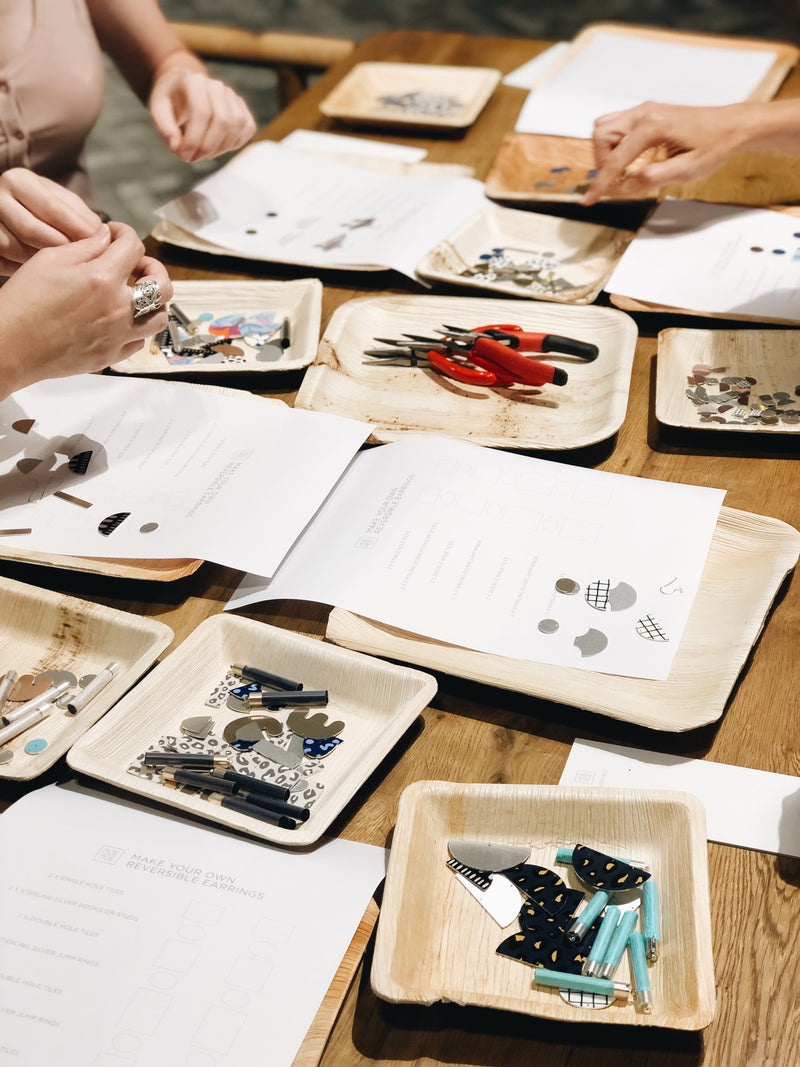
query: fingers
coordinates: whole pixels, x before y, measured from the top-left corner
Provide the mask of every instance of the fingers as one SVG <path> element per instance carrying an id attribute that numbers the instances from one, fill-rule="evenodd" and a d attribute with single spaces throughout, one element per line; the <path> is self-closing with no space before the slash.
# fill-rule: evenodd
<path id="1" fill-rule="evenodd" d="M 129 276 L 135 272 L 137 266 L 144 256 L 144 246 L 133 229 L 125 224 L 111 221 L 107 226 L 110 237 L 108 247 L 97 257 L 96 266 L 102 273 L 126 283 Z M 86 241 L 78 244 L 85 245 Z"/>
<path id="2" fill-rule="evenodd" d="M 155 126 L 172 153 L 178 154 L 182 133 L 173 106 L 173 102 L 168 94 L 154 90 L 149 100 L 149 109 Z"/>
<path id="3" fill-rule="evenodd" d="M 581 202 L 585 207 L 594 204 L 624 177 L 627 191 L 631 188 L 627 183 L 632 176 L 627 173 L 628 167 L 648 149 L 662 142 L 659 133 L 645 119 L 636 124 L 634 113 L 623 113 L 598 120 L 594 137 L 595 155 L 598 171 Z"/>
<path id="4" fill-rule="evenodd" d="M 78 196 L 54 182 L 23 168 L 13 168 L 0 175 L 0 220 L 22 244 L 34 250 L 84 238 L 95 232 L 101 224 L 97 216 Z"/>
<path id="5" fill-rule="evenodd" d="M 157 80 L 150 97 L 150 110 L 155 124 L 173 152 L 185 162 L 194 162 L 204 159 L 210 159 L 239 147 L 252 137 L 256 128 L 255 121 L 246 104 L 236 93 L 222 82 L 208 77 L 205 73 L 174 68 L 167 71 Z"/>
<path id="6" fill-rule="evenodd" d="M 158 285 L 165 305 L 173 297 L 173 286 L 166 269 L 160 261 L 148 256 L 143 256 L 132 273 L 138 281 L 147 278 L 154 280 Z"/>

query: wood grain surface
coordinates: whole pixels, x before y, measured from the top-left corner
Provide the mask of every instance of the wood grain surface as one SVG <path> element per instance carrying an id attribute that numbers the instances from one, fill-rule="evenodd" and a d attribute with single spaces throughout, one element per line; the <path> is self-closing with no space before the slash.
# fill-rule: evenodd
<path id="1" fill-rule="evenodd" d="M 708 847 L 713 952 L 717 1002 L 715 1019 L 700 1033 L 543 1020 L 508 1012 L 449 1004 L 413 1007 L 383 1003 L 369 989 L 369 957 L 349 992 L 321 1059 L 322 1067 L 399 1067 L 443 1065 L 450 1067 L 619 1067 L 796 1067 L 800 1045 L 800 861 L 711 843 Z M 407 784 L 426 779 L 468 783 L 557 783 L 573 739 L 590 738 L 795 775 L 800 774 L 797 649 L 800 638 L 800 598 L 796 582 L 786 581 L 719 722 L 681 734 L 665 734 L 529 696 L 442 675 L 437 697 L 349 803 L 331 829 L 345 838 L 390 845 L 400 792 Z M 626 421 L 611 440 L 570 454 L 569 462 L 633 475 L 726 488 L 726 506 L 800 524 L 796 446 L 783 439 L 761 444 L 746 436 L 659 428 L 654 409 L 656 336 L 660 328 L 698 323 L 669 315 L 638 315 L 639 332 Z M 4 562 L 0 572 L 27 582 L 162 620 L 183 640 L 203 619 L 220 611 L 239 581 L 238 572 L 211 564 L 174 582 L 138 581 Z M 482 65 L 510 71 L 546 47 L 549 42 L 403 31 L 372 36 L 285 111 L 264 132 L 276 140 L 297 127 L 343 132 L 317 105 L 355 61 L 374 60 Z M 524 100 L 524 91 L 500 85 L 473 127 L 456 136 L 375 137 L 426 146 L 431 161 L 469 164 L 484 179 Z M 194 254 L 165 246 L 157 249 L 174 278 L 289 278 L 303 276 L 297 269 Z M 357 275 L 323 271 L 323 330 L 335 308 L 355 296 L 417 292 L 412 284 L 393 274 Z M 324 633 L 327 609 L 296 603 L 274 603 L 247 615 L 320 638 Z M 572 216 L 633 229 L 642 220 L 639 207 L 610 205 L 590 211 L 575 208 Z M 713 180 L 715 195 L 734 201 L 753 185 L 745 158 Z M 291 403 L 303 376 L 298 372 L 270 382 L 270 395 Z M 799 163 L 775 156 L 776 194 L 783 195 Z M 762 203 L 772 200 L 772 162 L 760 159 L 757 174 Z M 800 76 L 795 69 L 780 94 L 800 96 Z M 0 801 L 7 806 L 24 787 L 0 785 Z M 725 578 L 735 584 L 749 564 L 743 557 Z M 236 387 L 263 390 L 263 380 L 238 377 Z"/>

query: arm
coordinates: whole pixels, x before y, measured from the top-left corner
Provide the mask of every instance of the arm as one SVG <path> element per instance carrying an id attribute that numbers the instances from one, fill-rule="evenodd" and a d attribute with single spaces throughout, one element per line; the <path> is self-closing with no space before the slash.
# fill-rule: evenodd
<path id="1" fill-rule="evenodd" d="M 764 103 L 747 103 L 716 107 L 699 107 L 646 103 L 629 110 L 603 116 L 595 122 L 593 142 L 598 173 L 581 202 L 589 206 L 618 189 L 630 195 L 646 196 L 655 194 L 663 185 L 699 179 L 716 171 L 731 156 L 752 151 L 776 151 L 800 156 L 800 99 Z M 663 147 L 668 158 L 636 167 L 636 162 L 648 148 Z"/>
<path id="2" fill-rule="evenodd" d="M 0 400 L 26 386 L 43 379 L 96 371 L 129 356 L 141 346 L 145 338 L 166 327 L 168 314 L 162 309 L 134 323 L 129 276 L 153 278 L 158 282 L 165 302 L 172 296 L 172 287 L 162 264 L 143 255 L 143 246 L 134 232 L 123 223 L 100 227 L 92 236 L 62 246 L 46 248 L 34 254 L 0 289 Z"/>
<path id="3" fill-rule="evenodd" d="M 240 147 L 253 136 L 255 122 L 245 102 L 223 82 L 211 78 L 199 58 L 187 50 L 162 13 L 156 0 L 86 0 L 99 42 L 114 61 L 140 99 L 149 107 L 155 126 L 172 151 L 186 163 L 209 158 Z"/>

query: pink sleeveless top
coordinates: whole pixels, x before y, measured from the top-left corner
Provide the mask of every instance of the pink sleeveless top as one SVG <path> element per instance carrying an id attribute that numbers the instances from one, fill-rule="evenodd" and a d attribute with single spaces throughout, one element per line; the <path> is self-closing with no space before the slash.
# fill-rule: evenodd
<path id="1" fill-rule="evenodd" d="M 63 184 L 85 198 L 89 192 L 83 157 L 84 142 L 99 114 L 103 91 L 102 56 L 84 0 L 30 0 L 33 12 L 32 29 L 27 42 L 17 55 L 0 68 L 0 172 L 13 167 L 26 167 Z"/>

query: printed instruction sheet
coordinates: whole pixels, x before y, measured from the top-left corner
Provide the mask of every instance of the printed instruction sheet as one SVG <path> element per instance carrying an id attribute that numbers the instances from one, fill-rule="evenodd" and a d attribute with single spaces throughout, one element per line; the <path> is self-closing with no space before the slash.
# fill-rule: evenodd
<path id="1" fill-rule="evenodd" d="M 227 607 L 234 608 L 273 598 L 313 600 L 345 608 L 369 618 L 448 643 L 511 657 L 637 677 L 666 678 L 692 605 L 724 495 L 721 491 L 607 473 L 442 439 L 417 438 L 381 446 L 359 456 L 271 582 L 248 576 Z"/>
<path id="2" fill-rule="evenodd" d="M 670 199 L 659 205 L 631 242 L 605 286 L 608 292 L 656 304 L 697 311 L 743 315 L 779 320 L 800 321 L 800 219 L 773 211 Z"/>
<path id="3" fill-rule="evenodd" d="M 172 382 L 85 375 L 34 384 L 0 403 L 0 544 L 37 551 L 83 556 L 121 558 L 200 558 L 245 570 L 273 571 L 335 483 L 370 431 L 365 424 L 335 416 L 291 409 L 282 402 Z"/>
<path id="4" fill-rule="evenodd" d="M 729 48 L 663 40 L 609 31 L 599 32 L 573 55 L 553 76 L 529 95 L 516 123 L 517 132 L 555 135 L 578 138 L 591 138 L 595 118 L 652 100 L 664 103 L 704 106 L 724 105 L 746 100 L 765 77 L 777 58 L 776 53 L 765 49 Z"/>
<path id="5" fill-rule="evenodd" d="M 0 821 L 0 1064 L 151 1067 L 159 1063 L 198 1067 L 240 1067 L 248 1062 L 290 1067 L 385 870 L 385 849 L 344 840 L 333 840 L 310 852 L 289 853 L 67 787 L 48 786 L 15 802 Z"/>
<path id="6" fill-rule="evenodd" d="M 413 278 L 421 257 L 486 204 L 481 181 L 463 177 L 395 177 L 299 152 L 265 141 L 250 146 L 219 171 L 199 183 L 193 191 L 163 206 L 158 213 L 173 224 L 215 245 L 267 261 L 293 263 L 317 267 L 344 265 L 391 267 Z"/>
<path id="7" fill-rule="evenodd" d="M 640 789 L 678 790 L 692 793 L 700 799 L 706 810 L 708 839 L 715 842 L 791 856 L 800 857 L 800 778 L 794 776 L 584 740 L 575 740 L 558 784 L 568 785 Z"/>

